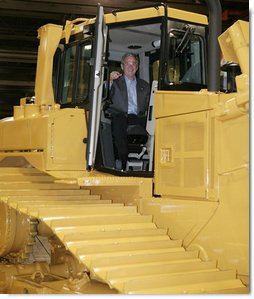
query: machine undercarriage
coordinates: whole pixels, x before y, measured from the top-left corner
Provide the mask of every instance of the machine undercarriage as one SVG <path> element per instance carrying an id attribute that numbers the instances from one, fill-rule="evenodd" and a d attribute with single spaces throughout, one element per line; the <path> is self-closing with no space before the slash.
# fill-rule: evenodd
<path id="1" fill-rule="evenodd" d="M 90 190 L 73 183 L 73 181 L 59 182 L 52 177 L 33 168 L 1 168 L 0 178 L 1 202 L 1 240 L 0 289 L 1 293 L 35 293 L 39 294 L 66 293 L 86 293 L 90 294 L 101 293 L 152 294 L 195 293 L 247 293 L 247 289 L 233 270 L 220 271 L 215 260 L 203 261 L 198 250 L 189 251 L 184 248 L 181 240 L 173 240 L 168 234 L 167 229 L 160 228 L 154 223 L 151 215 L 143 215 L 139 213 L 137 206 L 113 202 L 98 195 L 91 194 Z"/>

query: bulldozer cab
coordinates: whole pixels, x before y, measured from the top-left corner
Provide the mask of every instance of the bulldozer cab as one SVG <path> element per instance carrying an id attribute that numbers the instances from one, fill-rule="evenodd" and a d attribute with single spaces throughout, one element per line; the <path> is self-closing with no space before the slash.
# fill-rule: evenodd
<path id="1" fill-rule="evenodd" d="M 197 91 L 207 86 L 206 80 L 207 76 L 206 52 L 207 46 L 206 40 L 207 22 L 206 17 L 196 14 L 186 14 L 175 9 L 172 9 L 165 5 L 148 8 L 114 13 L 103 16 L 103 7 L 99 6 L 95 24 L 83 26 L 79 33 L 71 35 L 69 44 L 63 39 L 59 45 L 54 58 L 54 72 L 53 77 L 55 100 L 63 107 L 77 107 L 85 109 L 88 133 L 84 141 L 87 145 L 86 150 L 87 170 L 95 169 L 121 175 L 148 176 L 153 176 L 154 154 L 154 137 L 155 133 L 154 118 L 154 110 L 156 105 L 154 98 L 156 90 L 180 90 Z M 114 142 L 111 130 L 111 120 L 106 111 L 110 90 L 109 75 L 112 70 L 121 70 L 120 65 L 122 55 L 129 52 L 136 54 L 139 59 L 139 67 L 136 76 L 148 82 L 151 89 L 149 106 L 146 115 L 146 132 L 131 131 L 128 135 L 128 153 L 127 169 L 123 173 L 116 168 L 117 157 L 114 148 Z"/>

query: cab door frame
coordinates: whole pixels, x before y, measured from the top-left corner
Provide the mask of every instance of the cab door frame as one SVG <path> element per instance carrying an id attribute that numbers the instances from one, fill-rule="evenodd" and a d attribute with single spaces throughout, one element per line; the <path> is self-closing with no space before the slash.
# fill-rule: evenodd
<path id="1" fill-rule="evenodd" d="M 104 21 L 104 16 L 103 7 L 100 5 L 98 5 L 97 10 L 95 26 L 93 48 L 92 47 L 91 68 L 91 76 L 89 96 L 90 107 L 89 108 L 89 119 L 88 130 L 87 143 L 86 158 L 87 162 L 86 165 L 88 171 L 94 168 L 96 152 L 97 147 L 99 130 L 101 109 L 104 75 L 104 69 L 106 48 L 107 38 L 107 33 L 108 29 Z"/>

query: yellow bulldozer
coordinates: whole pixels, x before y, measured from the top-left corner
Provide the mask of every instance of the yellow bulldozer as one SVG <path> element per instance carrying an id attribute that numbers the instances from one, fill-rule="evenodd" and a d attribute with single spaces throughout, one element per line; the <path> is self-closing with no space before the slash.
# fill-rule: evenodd
<path id="1" fill-rule="evenodd" d="M 172 8 L 166 4 L 136 9 L 116 11 L 104 15 L 102 6 L 98 5 L 96 18 L 66 21 L 65 26 L 48 24 L 38 29 L 39 45 L 34 97 L 20 99 L 20 105 L 14 107 L 13 117 L 0 120 L 0 293 L 7 294 L 213 294 L 249 294 L 249 23 L 239 20 L 221 34 L 221 6 L 219 0 L 206 0 L 209 12 L 208 16 Z M 138 55 L 140 63 L 138 76 L 150 83 L 151 91 L 146 127 L 147 135 L 146 141 L 131 137 L 126 171 L 120 171 L 115 166 L 116 159 L 111 129 L 111 120 L 106 112 L 109 90 L 109 73 L 120 68 L 121 56 L 128 51 Z"/>

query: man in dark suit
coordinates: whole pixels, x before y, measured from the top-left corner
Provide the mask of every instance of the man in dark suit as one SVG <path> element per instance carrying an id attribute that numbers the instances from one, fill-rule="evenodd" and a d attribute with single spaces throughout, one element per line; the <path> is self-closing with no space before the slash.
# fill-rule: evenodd
<path id="1" fill-rule="evenodd" d="M 134 125 L 138 124 L 145 128 L 146 124 L 146 119 L 150 95 L 150 85 L 145 81 L 136 77 L 136 71 L 137 73 L 139 63 L 138 58 L 135 54 L 127 53 L 122 57 L 121 64 L 122 73 L 115 71 L 110 74 L 110 84 L 111 86 L 109 99 L 110 103 L 108 111 L 111 115 L 112 121 L 112 133 L 115 145 L 118 153 L 118 157 L 121 162 L 121 169 L 125 171 L 128 155 L 127 127 L 130 125 Z"/>

